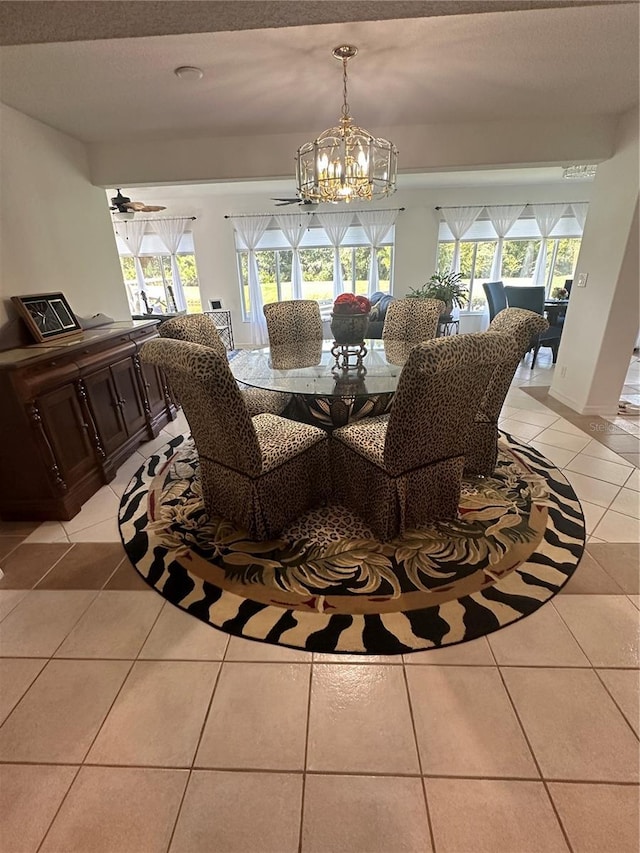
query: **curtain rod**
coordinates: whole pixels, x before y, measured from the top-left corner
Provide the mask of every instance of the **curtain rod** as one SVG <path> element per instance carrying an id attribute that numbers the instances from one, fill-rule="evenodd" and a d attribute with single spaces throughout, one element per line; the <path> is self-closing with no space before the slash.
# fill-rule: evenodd
<path id="1" fill-rule="evenodd" d="M 174 217 L 163 217 L 145 218 L 141 218 L 135 217 L 135 221 L 142 222 L 168 221 L 187 220 L 195 221 L 197 217 L 193 216 L 178 216 Z M 114 218 L 113 222 L 117 224 L 118 223 L 124 223 L 134 221 L 133 219 L 127 219 L 123 220 Z"/>
<path id="2" fill-rule="evenodd" d="M 457 209 L 461 207 L 467 207 L 473 209 L 483 209 L 487 207 L 501 207 L 516 206 L 519 204 L 523 204 L 526 206 L 530 206 L 534 204 L 548 204 L 545 202 L 513 202 L 515 203 L 504 204 L 497 204 L 467 205 L 437 206 L 433 209 L 438 210 Z M 561 201 L 559 202 L 548 202 L 551 204 L 562 204 L 566 205 L 584 203 L 583 201 Z"/>
<path id="3" fill-rule="evenodd" d="M 240 214 L 224 215 L 224 219 L 246 218 L 254 216 L 257 217 L 272 217 L 280 214 L 274 212 L 272 213 L 246 214 Z M 308 216 L 315 215 L 318 211 L 302 211 L 297 214 L 292 213 L 283 215 L 306 215 Z M 375 210 L 387 210 L 401 212 L 405 210 L 404 206 L 399 208 L 375 208 Z M 368 212 L 365 210 L 353 210 L 354 215 L 361 212 Z M 322 211 L 328 213 L 337 212 L 339 211 Z"/>

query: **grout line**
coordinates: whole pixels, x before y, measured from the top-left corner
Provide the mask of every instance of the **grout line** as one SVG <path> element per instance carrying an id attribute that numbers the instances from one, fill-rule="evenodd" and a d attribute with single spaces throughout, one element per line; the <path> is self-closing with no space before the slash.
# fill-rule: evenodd
<path id="1" fill-rule="evenodd" d="M 301 798 L 300 824 L 299 828 L 298 847 L 298 853 L 302 853 L 304 818 L 304 813 L 306 793 L 306 786 L 308 758 L 308 747 L 310 724 L 310 716 L 312 688 L 314 670 L 313 661 L 313 654 L 310 669 L 308 692 L 308 696 L 306 720 L 305 735 L 305 741 L 303 761 L 303 768 Z"/>
<path id="2" fill-rule="evenodd" d="M 594 665 L 593 670 L 601 683 L 625 721 L 631 730 L 636 740 L 640 740 L 640 735 L 635 730 L 613 694 L 608 687 L 606 683 L 601 676 L 597 668 Z M 609 669 L 609 667 L 601 667 L 601 669 Z"/>
<path id="3" fill-rule="evenodd" d="M 47 828 L 43 836 L 36 849 L 36 853 L 39 852 L 47 837 L 70 792 L 72 787 L 73 787 L 83 765 L 78 765 L 75 773 L 62 799 L 51 820 L 48 824 Z"/>
<path id="4" fill-rule="evenodd" d="M 406 669 L 406 665 L 403 660 L 402 670 L 411 722 L 414 739 L 414 745 L 417 753 L 418 765 L 422 779 L 422 790 L 426 813 L 428 830 L 432 849 L 435 853 L 436 849 L 434 833 L 424 778 L 424 774 L 415 721 L 413 706 L 410 689 L 408 681 L 408 674 Z"/>

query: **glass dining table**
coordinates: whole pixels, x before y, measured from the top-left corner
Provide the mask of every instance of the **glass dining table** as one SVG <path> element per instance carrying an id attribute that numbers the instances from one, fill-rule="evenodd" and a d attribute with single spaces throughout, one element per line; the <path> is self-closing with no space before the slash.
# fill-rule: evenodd
<path id="1" fill-rule="evenodd" d="M 333 340 L 327 340 L 253 349 L 241 350 L 230 360 L 230 368 L 236 380 L 250 387 L 290 394 L 292 399 L 284 412 L 285 416 L 325 428 L 330 430 L 361 418 L 386 413 L 390 408 L 401 371 L 411 348 L 405 342 L 371 339 L 364 342 L 364 352 L 360 358 L 350 357 L 350 367 L 342 367 L 343 360 L 336 353 Z"/>

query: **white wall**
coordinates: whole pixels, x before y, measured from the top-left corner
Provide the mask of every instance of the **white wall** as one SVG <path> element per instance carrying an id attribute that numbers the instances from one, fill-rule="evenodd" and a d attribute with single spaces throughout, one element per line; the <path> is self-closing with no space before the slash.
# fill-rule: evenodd
<path id="1" fill-rule="evenodd" d="M 615 412 L 639 326 L 638 200 L 639 166 L 638 109 L 620 118 L 616 154 L 598 168 L 574 281 L 580 273 L 588 274 L 587 287 L 573 287 L 551 390 L 551 394 L 577 411 L 586 414 L 607 414 Z"/>
<path id="2" fill-rule="evenodd" d="M 394 291 L 399 297 L 426 282 L 436 268 L 439 215 L 435 206 L 489 204 L 507 204 L 521 202 L 581 201 L 590 199 L 591 183 L 567 182 L 560 184 L 491 187 L 416 189 L 399 192 L 378 205 L 388 207 L 405 207 L 396 223 L 396 254 L 394 274 Z M 163 202 L 174 215 L 193 215 L 197 217 L 193 225 L 195 248 L 204 309 L 208 309 L 210 298 L 222 298 L 224 308 L 231 308 L 235 339 L 240 346 L 251 341 L 248 324 L 242 322 L 233 227 L 230 220 L 224 218 L 225 214 L 276 212 L 269 193 L 258 195 L 207 195 L 204 187 L 193 197 L 184 196 L 184 190 L 171 196 L 171 187 L 162 194 Z M 472 318 L 464 321 L 463 331 L 477 331 Z M 300 208 L 277 208 L 281 211 L 298 212 Z"/>
<path id="3" fill-rule="evenodd" d="M 130 319 L 104 190 L 89 184 L 86 150 L 84 145 L 9 107 L 0 105 L 0 325 L 16 314 L 8 299 L 12 295 L 61 291 L 66 295 L 75 313 L 83 316 L 103 312 L 116 319 Z"/>

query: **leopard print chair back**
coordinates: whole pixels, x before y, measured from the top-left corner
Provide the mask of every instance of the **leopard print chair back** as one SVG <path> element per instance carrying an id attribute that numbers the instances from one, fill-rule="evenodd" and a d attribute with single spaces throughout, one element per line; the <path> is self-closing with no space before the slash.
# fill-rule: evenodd
<path id="1" fill-rule="evenodd" d="M 276 346 L 322 340 L 323 336 L 322 321 L 318 302 L 314 300 L 292 300 L 265 304 L 263 309 L 267 325 L 270 345 Z"/>
<path id="2" fill-rule="evenodd" d="M 498 455 L 498 431 L 497 422 L 519 362 L 524 356 L 540 333 L 548 328 L 548 321 L 537 313 L 518 308 L 506 308 L 499 312 L 492 321 L 486 334 L 502 334 L 514 343 L 514 356 L 510 359 L 506 359 L 499 364 L 493 374 L 482 398 L 469 434 L 469 439 L 466 451 L 465 475 L 474 475 L 490 476 L 495 469 Z"/>
<path id="3" fill-rule="evenodd" d="M 261 472 L 261 452 L 254 427 L 241 393 L 230 370 L 225 353 L 221 354 L 214 349 L 194 343 L 168 339 L 154 339 L 144 344 L 141 350 L 141 359 L 161 367 L 178 395 L 200 456 L 216 461 L 227 467 L 255 476 Z"/>
<path id="4" fill-rule="evenodd" d="M 203 314 L 192 314 L 171 319 L 164 322 L 159 326 L 158 332 L 161 337 L 195 343 L 212 349 L 226 358 L 226 350 L 213 321 L 211 317 Z"/>
<path id="5" fill-rule="evenodd" d="M 512 362 L 516 355 L 516 345 L 509 337 L 495 332 L 485 332 L 433 339 L 414 347 L 401 373 L 389 420 L 384 451 L 384 465 L 391 474 L 396 475 L 442 460 L 464 455 L 468 436 L 481 400 L 496 368 L 505 361 Z"/>
<path id="6" fill-rule="evenodd" d="M 400 340 L 412 345 L 435 338 L 437 334 L 439 317 L 445 310 L 445 304 L 439 300 L 429 299 L 396 299 L 390 303 L 387 309 L 382 335 L 383 340 Z"/>

